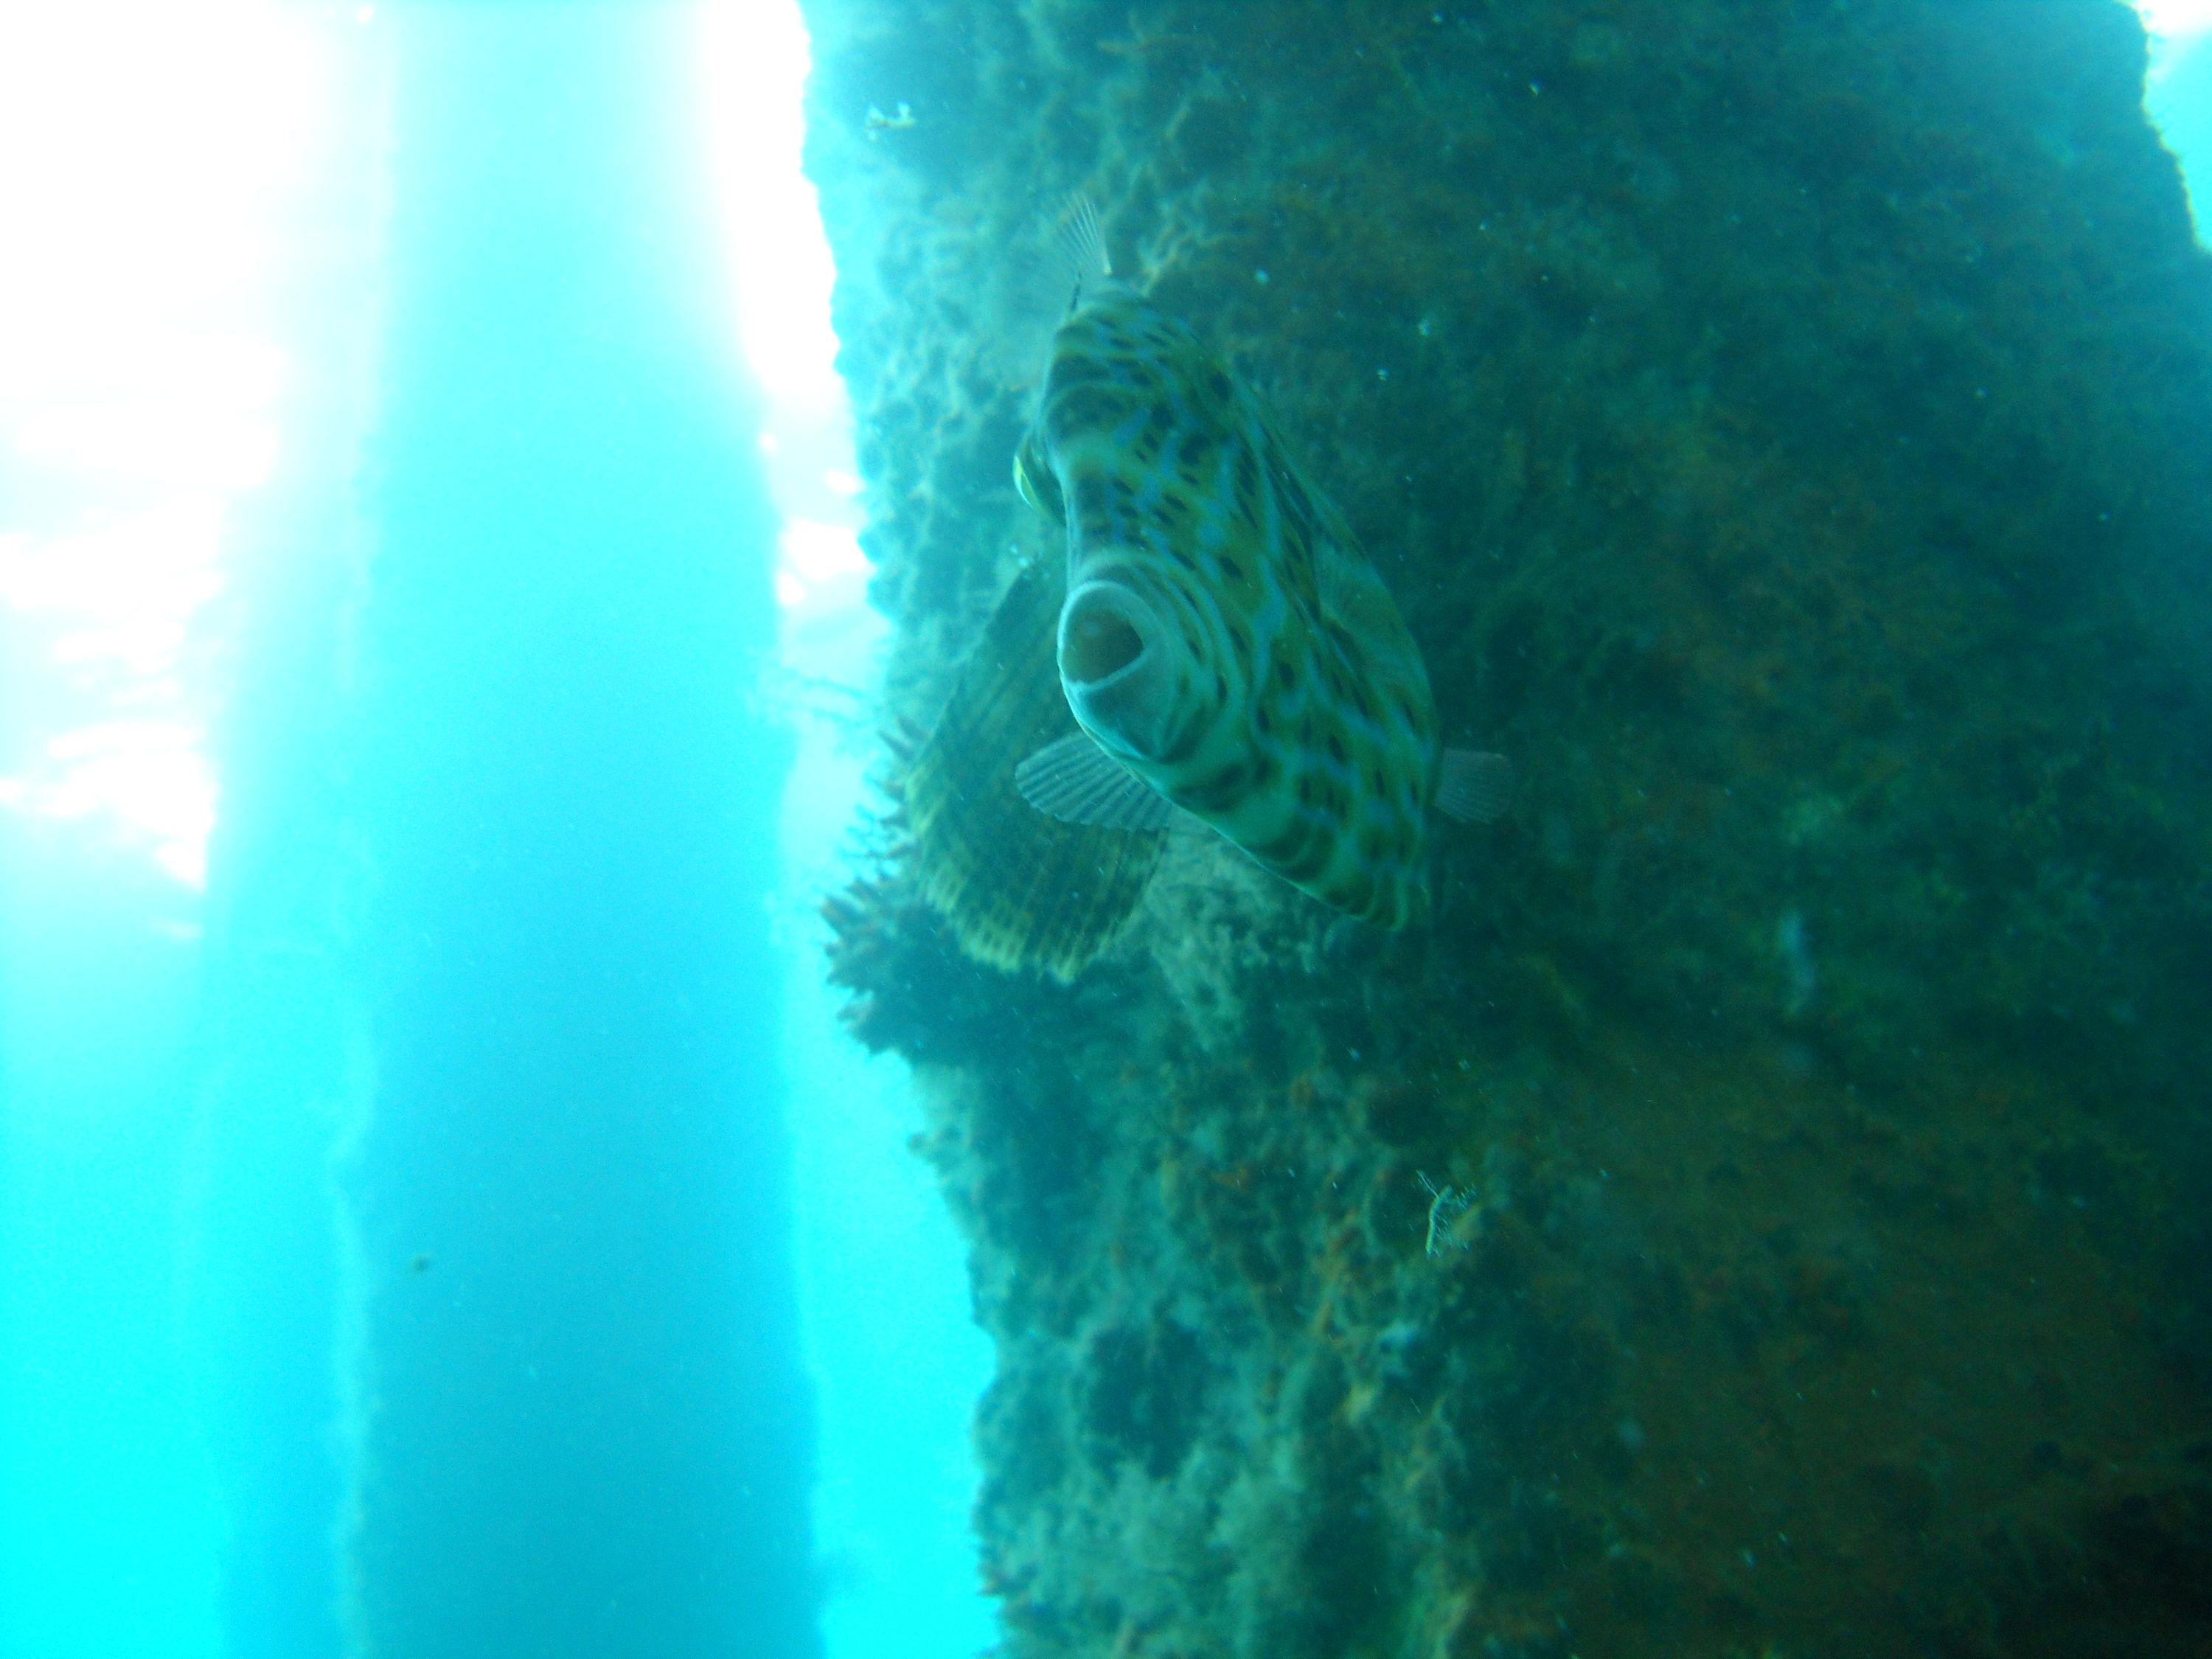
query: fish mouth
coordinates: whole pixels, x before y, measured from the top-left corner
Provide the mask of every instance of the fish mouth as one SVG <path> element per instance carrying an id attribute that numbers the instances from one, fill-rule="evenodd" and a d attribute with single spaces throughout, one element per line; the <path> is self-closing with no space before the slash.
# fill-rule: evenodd
<path id="1" fill-rule="evenodd" d="M 1057 651 L 1063 688 L 1080 722 L 1096 736 L 1109 736 L 1127 752 L 1146 756 L 1157 747 L 1170 674 L 1159 641 L 1163 626 L 1152 608 L 1130 587 L 1112 580 L 1095 580 L 1079 586 L 1069 594 L 1060 617 Z"/>

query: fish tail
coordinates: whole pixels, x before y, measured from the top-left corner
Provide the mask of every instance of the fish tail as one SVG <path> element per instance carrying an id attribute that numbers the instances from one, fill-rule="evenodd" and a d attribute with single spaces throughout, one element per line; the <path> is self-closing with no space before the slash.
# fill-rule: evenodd
<path id="1" fill-rule="evenodd" d="M 917 850 L 919 886 L 969 957 L 1006 971 L 1040 971 L 1066 981 L 1109 946 L 1133 913 L 1164 847 L 1164 836 L 1061 823 L 1029 806 L 1016 789 L 1015 762 L 1074 729 L 1059 681 L 1054 650 L 1055 623 L 1063 586 L 1055 561 L 1042 561 L 1018 574 L 989 623 L 937 726 L 914 758 L 905 792 Z"/>

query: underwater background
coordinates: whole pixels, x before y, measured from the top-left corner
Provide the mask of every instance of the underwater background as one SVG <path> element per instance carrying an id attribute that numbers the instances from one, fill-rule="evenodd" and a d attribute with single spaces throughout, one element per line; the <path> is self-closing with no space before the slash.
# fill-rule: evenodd
<path id="1" fill-rule="evenodd" d="M 1088 1656 L 2166 1655 L 2212 1642 L 2212 270 L 2190 206 L 2212 198 L 2212 15 L 2091 0 L 817 0 L 708 3 L 21 3 L 0 9 L 0 1656 Z M 1246 392 L 1382 578 L 1426 668 L 1444 743 L 1503 752 L 1518 785 L 1502 819 L 1432 828 L 1429 918 L 1395 932 L 1354 923 L 1208 835 L 1059 826 L 1024 805 L 1014 769 L 1066 714 L 1052 651 L 1066 526 L 1023 499 L 1077 199 L 1093 204 L 1115 273 Z"/>

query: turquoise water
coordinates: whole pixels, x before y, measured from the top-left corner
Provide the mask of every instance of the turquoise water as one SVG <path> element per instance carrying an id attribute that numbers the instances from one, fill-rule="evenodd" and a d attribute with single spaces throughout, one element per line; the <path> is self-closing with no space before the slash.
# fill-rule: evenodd
<path id="1" fill-rule="evenodd" d="M 330 17 L 300 58 L 337 93 L 311 136 L 319 166 L 265 208 L 266 271 L 218 322 L 273 330 L 289 361 L 273 470 L 234 491 L 222 542 L 226 594 L 175 669 L 54 689 L 33 667 L 89 634 L 30 605 L 10 623 L 9 736 L 34 788 L 0 818 L 0 1650 L 15 1659 L 264 1654 L 817 1652 L 826 1596 L 857 1651 L 890 1620 L 943 1619 L 957 1650 L 983 1640 L 964 1541 L 964 1416 L 980 1381 L 949 1235 L 903 1155 L 905 1096 L 836 1039 L 810 930 L 859 769 L 818 734 L 824 690 L 784 698 L 791 673 L 864 689 L 872 660 L 817 603 L 793 671 L 779 670 L 778 521 L 760 441 L 770 410 L 743 357 L 694 12 L 421 8 L 387 19 Z M 154 860 L 161 812 L 63 810 L 100 782 L 37 761 L 63 721 L 110 732 L 190 671 L 224 688 L 204 740 L 222 800 L 201 886 Z M 17 448 L 7 500 L 30 547 L 117 520 L 171 486 L 158 468 L 114 485 Z M 788 1116 L 834 1086 L 846 1146 L 793 1145 Z M 796 825 L 810 872 L 787 874 L 778 825 L 795 760 L 808 784 Z M 231 10 L 208 21 L 234 47 L 300 18 Z M 793 1158 L 836 1184 L 800 1224 Z M 855 1382 L 892 1363 L 925 1386 L 887 1396 Z M 808 1342 L 797 1309 L 801 1255 L 818 1301 Z M 251 74 L 228 93 L 261 119 L 268 87 Z M 934 1229 L 941 1279 L 914 1255 Z M 218 85 L 190 118 L 222 120 Z"/>

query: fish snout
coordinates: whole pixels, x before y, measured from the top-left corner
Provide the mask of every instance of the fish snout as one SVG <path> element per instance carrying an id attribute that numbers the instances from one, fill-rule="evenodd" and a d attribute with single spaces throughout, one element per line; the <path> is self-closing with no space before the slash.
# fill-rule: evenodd
<path id="1" fill-rule="evenodd" d="M 1063 687 L 1073 710 L 1085 727 L 1132 756 L 1148 758 L 1161 750 L 1170 708 L 1173 677 L 1165 650 L 1166 628 L 1152 607 L 1131 588 L 1115 580 L 1087 581 L 1071 592 L 1061 611 L 1058 635 L 1058 660 Z"/>

